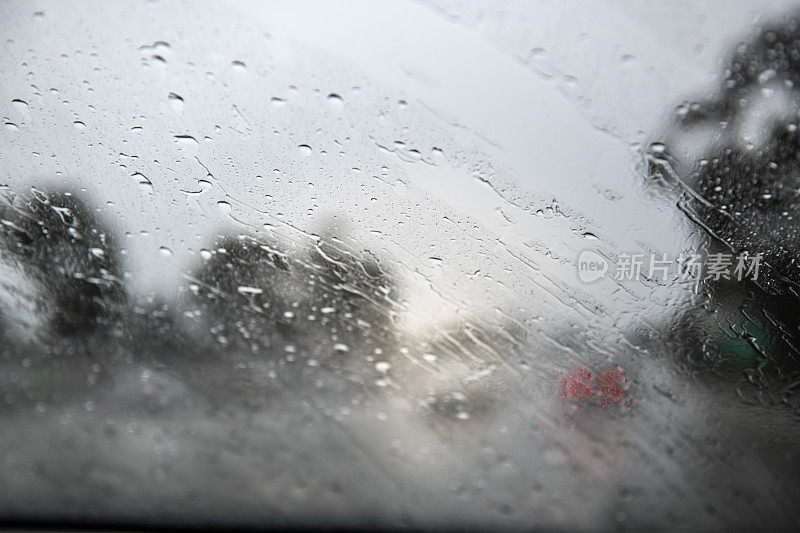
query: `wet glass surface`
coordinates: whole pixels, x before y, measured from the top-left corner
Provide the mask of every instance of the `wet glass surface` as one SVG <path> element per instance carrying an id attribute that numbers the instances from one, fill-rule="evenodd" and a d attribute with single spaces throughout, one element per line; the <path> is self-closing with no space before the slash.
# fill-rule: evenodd
<path id="1" fill-rule="evenodd" d="M 800 526 L 798 265 L 800 200 L 800 13 L 791 1 L 703 3 L 576 2 L 120 3 L 3 2 L 0 7 L 0 523 L 6 525 L 406 527 L 559 530 L 717 530 Z M 638 256 L 642 272 L 622 268 Z"/>

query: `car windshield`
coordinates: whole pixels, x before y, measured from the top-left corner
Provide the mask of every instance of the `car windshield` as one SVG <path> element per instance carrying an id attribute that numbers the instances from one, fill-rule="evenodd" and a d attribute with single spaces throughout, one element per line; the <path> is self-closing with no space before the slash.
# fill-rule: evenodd
<path id="1" fill-rule="evenodd" d="M 0 527 L 145 529 L 180 528 L 528 529 L 548 531 L 784 529 L 800 525 L 800 263 L 800 5 L 787 1 L 640 2 L 401 0 L 393 2 L 68 2 L 10 0 L 0 6 Z"/>

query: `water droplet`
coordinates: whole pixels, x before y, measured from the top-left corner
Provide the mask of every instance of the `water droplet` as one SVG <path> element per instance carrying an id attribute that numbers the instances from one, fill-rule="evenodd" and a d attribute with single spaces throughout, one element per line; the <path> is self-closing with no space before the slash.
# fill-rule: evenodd
<path id="1" fill-rule="evenodd" d="M 16 131 L 20 128 L 15 124 L 10 122 L 5 122 L 4 124 L 6 128 L 12 131 Z"/>
<path id="2" fill-rule="evenodd" d="M 162 256 L 169 257 L 170 257 L 174 254 L 173 253 L 169 248 L 162 246 L 159 249 L 159 250 Z"/>
<path id="3" fill-rule="evenodd" d="M 236 70 L 243 70 L 246 68 L 246 64 L 242 61 L 238 60 L 234 60 L 231 64 Z"/>
<path id="4" fill-rule="evenodd" d="M 343 104 L 343 100 L 341 96 L 336 93 L 330 93 L 327 97 L 328 102 L 338 109 L 339 108 L 341 108 Z"/>
<path id="5" fill-rule="evenodd" d="M 381 373 L 386 373 L 391 367 L 390 363 L 389 363 L 385 361 L 379 361 L 374 364 L 376 370 Z"/>
<path id="6" fill-rule="evenodd" d="M 263 289 L 255 287 L 245 286 L 239 286 L 236 291 L 243 295 L 258 295 L 263 294 Z"/>
<path id="7" fill-rule="evenodd" d="M 135 172 L 131 174 L 131 177 L 138 179 L 140 183 L 151 183 L 151 182 L 146 176 L 139 172 Z"/>
<path id="8" fill-rule="evenodd" d="M 175 93 L 169 92 L 168 98 L 170 105 L 176 112 L 182 112 L 184 103 L 184 99 L 179 95 Z"/>
<path id="9" fill-rule="evenodd" d="M 310 155 L 312 151 L 311 147 L 310 146 L 305 144 L 298 145 L 298 149 L 302 155 Z"/>
<path id="10" fill-rule="evenodd" d="M 131 175 L 131 177 L 138 180 L 139 188 L 143 191 L 149 192 L 153 192 L 153 185 L 151 181 L 145 176 L 141 172 L 136 172 Z"/>
<path id="11" fill-rule="evenodd" d="M 198 142 L 193 136 L 187 135 L 174 135 L 174 136 L 180 148 L 195 148 L 199 146 Z"/>
<path id="12" fill-rule="evenodd" d="M 768 69 L 761 72 L 758 77 L 758 84 L 766 84 L 777 76 L 777 72 L 773 69 Z"/>
<path id="13" fill-rule="evenodd" d="M 74 121 L 73 124 L 74 127 L 79 130 L 82 130 L 86 128 L 86 124 L 81 121 Z"/>
<path id="14" fill-rule="evenodd" d="M 15 99 L 11 100 L 12 105 L 20 112 L 24 112 L 28 111 L 28 107 L 29 109 L 28 103 L 20 99 Z"/>
<path id="15" fill-rule="evenodd" d="M 346 344 L 342 343 L 338 343 L 333 346 L 333 347 L 336 352 L 343 353 L 348 352 L 350 351 L 350 347 Z"/>
<path id="16" fill-rule="evenodd" d="M 217 202 L 217 206 L 221 211 L 225 213 L 229 213 L 232 209 L 232 207 L 230 203 L 226 201 L 222 200 Z"/>
<path id="17" fill-rule="evenodd" d="M 273 105 L 277 107 L 282 106 L 286 104 L 286 100 L 284 98 L 276 97 L 272 97 L 270 101 Z"/>

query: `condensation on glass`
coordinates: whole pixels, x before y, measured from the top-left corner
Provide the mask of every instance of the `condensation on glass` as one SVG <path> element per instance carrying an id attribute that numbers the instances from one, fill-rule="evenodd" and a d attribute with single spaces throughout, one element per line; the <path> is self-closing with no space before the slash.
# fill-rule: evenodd
<path id="1" fill-rule="evenodd" d="M 247 3 L 3 2 L 0 15 L 0 520 L 17 523 L 168 525 L 293 525 L 594 530 L 796 527 L 800 516 L 798 313 L 800 184 L 800 14 L 790 2 L 719 1 L 695 5 L 565 2 L 327 2 Z M 704 268 L 725 255 L 761 259 L 759 276 L 688 276 L 680 257 L 696 256 Z M 614 269 L 634 256 L 643 260 L 641 273 L 618 276 Z M 666 261 L 661 276 L 646 268 L 653 257 Z"/>

